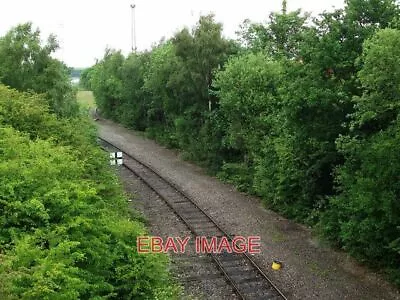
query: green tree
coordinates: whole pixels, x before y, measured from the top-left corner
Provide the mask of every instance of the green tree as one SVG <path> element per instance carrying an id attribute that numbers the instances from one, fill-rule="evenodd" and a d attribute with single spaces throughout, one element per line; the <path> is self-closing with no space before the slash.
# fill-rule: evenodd
<path id="1" fill-rule="evenodd" d="M 117 108 L 121 105 L 123 89 L 122 76 L 122 67 L 125 60 L 124 56 L 119 52 L 109 49 L 107 49 L 102 60 L 93 67 L 93 71 L 91 71 L 91 79 L 90 81 L 96 101 L 97 106 L 105 117 L 109 117 L 118 120 Z"/>
<path id="2" fill-rule="evenodd" d="M 88 90 L 92 90 L 91 81 L 91 73 L 93 70 L 93 68 L 87 68 L 83 70 L 82 71 L 80 74 L 80 79 L 79 83 L 82 88 Z"/>
<path id="3" fill-rule="evenodd" d="M 354 7 L 362 4 L 355 1 L 349 1 L 344 10 L 337 10 L 331 13 L 324 13 L 318 18 L 314 20 L 315 28 L 305 31 L 304 37 L 307 43 L 301 43 L 299 50 L 301 59 L 296 62 L 292 60 L 285 61 L 285 73 L 280 90 L 280 95 L 282 102 L 280 117 L 281 129 L 279 135 L 278 144 L 273 144 L 275 149 L 279 149 L 277 156 L 280 166 L 285 166 L 272 174 L 276 189 L 273 195 L 267 193 L 277 203 L 282 202 L 290 211 L 290 215 L 313 222 L 318 220 L 318 211 L 324 210 L 326 203 L 325 196 L 334 194 L 333 170 L 344 161 L 343 153 L 338 152 L 335 143 L 340 134 L 346 134 L 348 129 L 343 125 L 348 123 L 347 116 L 353 112 L 352 96 L 361 94 L 362 87 L 355 77 L 359 69 L 358 58 L 361 54 L 362 42 L 381 26 L 388 25 L 393 18 L 393 6 L 387 2 L 380 5 L 380 10 L 388 12 L 380 15 L 381 19 L 370 22 L 364 17 L 375 13 L 368 10 L 369 6 L 365 5 L 354 12 Z M 266 191 L 268 186 L 262 189 Z"/>
<path id="4" fill-rule="evenodd" d="M 270 56 L 275 58 L 284 57 L 291 59 L 301 59 L 300 52 L 302 46 L 306 41 L 305 34 L 311 29 L 307 26 L 310 16 L 308 13 L 304 14 L 299 10 L 287 12 L 286 5 L 286 1 L 283 1 L 282 10 L 281 12 L 274 12 L 270 14 L 269 21 L 265 24 L 257 23 L 253 23 L 249 20 L 245 20 L 239 32 L 239 39 L 244 46 L 249 49 L 256 52 L 261 51 L 266 51 Z"/>
<path id="5" fill-rule="evenodd" d="M 69 79 L 69 70 L 65 65 L 51 56 L 58 47 L 57 41 L 53 35 L 49 37 L 46 44 L 42 46 L 40 39 L 40 33 L 39 29 L 33 30 L 31 22 L 13 27 L 5 36 L 0 38 L 0 81 L 4 84 L 22 91 L 26 91 L 31 90 L 38 93 L 46 93 L 51 109 L 59 115 L 66 116 L 76 114 L 78 107 Z"/>
<path id="6" fill-rule="evenodd" d="M 364 91 L 362 96 L 358 96 L 353 99 L 355 104 L 356 111 L 353 116 L 353 128 L 359 128 L 359 133 L 372 134 L 385 129 L 395 121 L 399 113 L 400 107 L 400 87 L 398 83 L 400 79 L 400 69 L 398 62 L 400 55 L 400 50 L 397 46 L 399 39 L 399 31 L 386 29 L 379 32 L 371 39 L 364 42 L 364 52 L 360 59 L 362 67 L 358 74 L 361 83 Z"/>
<path id="7" fill-rule="evenodd" d="M 143 87 L 149 98 L 149 108 L 147 116 L 149 125 L 148 132 L 150 136 L 153 135 L 159 140 L 171 146 L 177 147 L 179 146 L 175 137 L 175 119 L 182 115 L 187 104 L 184 103 L 185 95 L 185 89 L 187 89 L 187 74 L 183 70 L 182 61 L 179 60 L 175 52 L 175 48 L 171 41 L 167 41 L 152 49 L 146 71 L 144 75 L 144 83 Z"/>
<path id="8" fill-rule="evenodd" d="M 183 102 L 184 113 L 180 117 L 175 120 L 177 138 L 180 142 L 180 147 L 193 154 L 193 158 L 203 153 L 197 151 L 200 142 L 199 137 L 199 133 L 204 123 L 209 110 L 217 107 L 218 103 L 217 98 L 210 93 L 211 85 L 214 71 L 221 67 L 231 54 L 234 54 L 237 50 L 236 45 L 231 41 L 224 39 L 222 35 L 222 24 L 214 22 L 214 15 L 201 16 L 198 24 L 190 33 L 188 29 L 184 29 L 173 37 L 172 41 L 175 48 L 176 54 L 182 63 L 182 74 L 186 79 L 186 84 L 181 89 L 182 95 L 178 101 Z M 177 86 L 177 84 L 171 80 L 171 85 Z M 181 82 L 181 78 L 176 78 Z"/>
<path id="9" fill-rule="evenodd" d="M 400 40 L 400 30 L 386 29 L 380 31 L 369 40 L 364 43 L 364 49 L 362 57 L 363 66 L 358 75 L 364 91 L 362 96 L 354 96 L 355 112 L 352 116 L 352 130 L 348 136 L 344 136 L 338 139 L 338 145 L 340 150 L 346 158 L 345 164 L 337 170 L 337 176 L 339 195 L 330 199 L 329 208 L 322 216 L 320 227 L 325 236 L 357 257 L 376 265 L 376 260 L 387 267 L 400 285 L 400 274 L 398 268 L 400 261 L 400 207 L 399 202 L 400 190 L 398 174 L 400 157 L 398 150 L 400 146 L 400 108 L 399 104 L 400 88 L 400 53 L 398 47 Z"/>
<path id="10" fill-rule="evenodd" d="M 260 156 L 262 141 L 273 133 L 271 120 L 271 116 L 276 112 L 278 99 L 277 97 L 280 74 L 282 71 L 281 65 L 277 62 L 273 61 L 264 54 L 260 53 L 255 54 L 249 53 L 242 56 L 233 58 L 226 64 L 224 70 L 218 73 L 214 85 L 219 101 L 219 113 L 225 121 L 226 126 L 225 130 L 226 132 L 222 143 L 237 155 L 233 161 L 227 161 L 222 167 L 223 171 L 228 174 L 221 174 L 221 176 L 228 176 L 227 178 L 243 186 L 240 187 L 252 191 L 252 184 L 254 173 L 254 161 L 255 157 Z"/>

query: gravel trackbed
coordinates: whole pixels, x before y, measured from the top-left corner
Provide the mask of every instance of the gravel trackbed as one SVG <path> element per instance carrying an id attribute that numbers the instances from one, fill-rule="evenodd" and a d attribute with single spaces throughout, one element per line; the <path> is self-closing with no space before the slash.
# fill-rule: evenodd
<path id="1" fill-rule="evenodd" d="M 110 121 L 98 121 L 100 136 L 149 165 L 182 189 L 189 195 L 227 231 L 233 235 L 250 236 L 260 236 L 262 241 L 261 254 L 255 255 L 255 259 L 269 277 L 289 299 L 330 299 L 334 300 L 351 299 L 370 300 L 383 299 L 400 299 L 400 291 L 388 283 L 380 276 L 358 264 L 346 254 L 335 251 L 319 242 L 317 238 L 313 237 L 309 229 L 284 218 L 278 214 L 264 208 L 259 198 L 240 193 L 232 186 L 207 175 L 203 169 L 191 163 L 182 160 L 176 151 L 167 149 L 131 130 L 122 127 Z M 273 271 L 270 266 L 275 258 L 283 263 L 283 268 L 278 271 Z M 122 172 L 123 180 L 127 182 L 128 176 Z M 175 233 L 176 229 L 171 228 L 171 234 Z M 150 220 L 152 224 L 158 220 Z"/>

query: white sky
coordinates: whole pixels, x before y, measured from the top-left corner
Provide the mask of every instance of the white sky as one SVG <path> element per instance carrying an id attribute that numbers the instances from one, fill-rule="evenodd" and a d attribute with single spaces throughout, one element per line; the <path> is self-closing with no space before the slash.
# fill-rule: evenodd
<path id="1" fill-rule="evenodd" d="M 41 30 L 43 40 L 52 32 L 57 35 L 61 48 L 55 55 L 71 67 L 87 67 L 93 65 L 96 58 L 101 58 L 106 47 L 117 49 L 122 49 L 123 53 L 128 53 L 131 48 L 131 11 L 130 4 L 136 3 L 136 36 L 138 50 L 148 49 L 153 43 L 157 42 L 164 36 L 169 37 L 184 26 L 193 26 L 198 19 L 199 15 L 214 12 L 216 16 L 216 20 L 224 24 L 224 34 L 232 38 L 240 23 L 247 18 L 256 22 L 266 21 L 270 12 L 281 10 L 281 0 L 248 0 L 244 1 L 232 0 L 171 0 L 167 1 L 157 0 L 52 0 L 15 0 L 9 1 L 1 0 L 0 9 L 0 36 L 4 35 L 12 26 L 29 21 Z M 333 6 L 337 8 L 343 7 L 343 0 L 288 0 L 288 10 L 300 9 L 316 14 L 326 10 L 332 10 Z"/>

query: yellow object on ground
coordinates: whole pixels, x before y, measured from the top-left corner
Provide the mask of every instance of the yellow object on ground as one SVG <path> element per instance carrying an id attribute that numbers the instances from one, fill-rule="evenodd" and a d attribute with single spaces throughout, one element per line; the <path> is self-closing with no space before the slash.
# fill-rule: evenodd
<path id="1" fill-rule="evenodd" d="M 282 268 L 282 263 L 278 261 L 273 261 L 272 265 L 272 269 L 274 270 L 278 270 Z"/>

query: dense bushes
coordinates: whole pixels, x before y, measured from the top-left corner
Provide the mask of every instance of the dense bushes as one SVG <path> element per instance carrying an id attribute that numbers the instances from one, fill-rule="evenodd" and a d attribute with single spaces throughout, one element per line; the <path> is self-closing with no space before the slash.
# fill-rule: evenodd
<path id="1" fill-rule="evenodd" d="M 135 249 L 136 236 L 146 234 L 143 224 L 131 219 L 122 190 L 114 174 L 109 170 L 107 158 L 95 144 L 95 131 L 87 121 L 78 117 L 70 120 L 59 119 L 49 112 L 47 100 L 38 95 L 24 94 L 0 85 L 0 259 L 0 299 L 87 299 L 91 298 L 132 299 L 174 298 L 175 288 L 170 284 L 166 267 L 166 256 L 138 255 Z"/>
<path id="2" fill-rule="evenodd" d="M 218 73 L 214 84 L 220 105 L 218 113 L 225 122 L 223 144 L 235 153 L 236 157 L 226 157 L 219 175 L 237 184 L 242 189 L 252 191 L 255 168 L 255 160 L 262 155 L 262 144 L 265 138 L 272 135 L 274 131 L 273 117 L 277 109 L 277 86 L 282 68 L 278 62 L 272 60 L 261 53 L 250 53 L 231 59 L 225 66 L 225 70 Z"/>
<path id="3" fill-rule="evenodd" d="M 170 281 L 166 256 L 138 255 L 135 246 L 137 236 L 146 233 L 143 224 L 136 220 L 131 220 L 132 216 L 127 207 L 126 201 L 116 177 L 109 168 L 106 156 L 96 145 L 96 132 L 85 116 L 80 116 L 74 92 L 70 84 L 67 67 L 50 55 L 58 48 L 55 38 L 51 36 L 45 45 L 41 44 L 39 30 L 33 31 L 30 23 L 12 28 L 5 36 L 0 38 L 0 271 L 0 299 L 168 299 L 177 297 L 177 289 Z"/>
<path id="4" fill-rule="evenodd" d="M 268 24 L 254 24 L 247 20 L 240 29 L 240 44 L 224 39 L 221 35 L 221 26 L 215 23 L 212 16 L 202 17 L 192 32 L 185 29 L 148 52 L 130 55 L 127 59 L 118 52 L 107 52 L 103 60 L 86 72 L 87 83 L 93 88 L 98 104 L 104 115 L 133 128 L 146 131 L 148 135 L 170 146 L 182 149 L 189 158 L 198 161 L 220 177 L 235 184 L 238 188 L 261 196 L 267 205 L 289 216 L 318 227 L 329 240 L 365 261 L 376 262 L 390 270 L 398 269 L 400 256 L 399 250 L 400 222 L 398 179 L 398 161 L 399 76 L 398 24 L 399 8 L 395 1 L 348 0 L 344 9 L 326 12 L 315 18 L 297 11 L 272 13 Z M 394 274 L 399 283 L 400 274 Z"/>
<path id="5" fill-rule="evenodd" d="M 340 192 L 337 196 L 329 198 L 329 209 L 322 214 L 320 225 L 323 233 L 356 256 L 377 262 L 383 259 L 391 263 L 392 271 L 400 284 L 400 216 L 400 186 L 399 181 L 400 157 L 400 51 L 398 47 L 400 40 L 400 30 L 387 29 L 379 32 L 372 38 L 365 43 L 362 58 L 363 67 L 358 75 L 364 89 L 363 95 L 354 97 L 355 111 L 352 117 L 352 129 L 349 135 L 341 137 L 337 140 L 339 149 L 346 158 L 344 165 L 337 169 L 337 176 Z"/>

